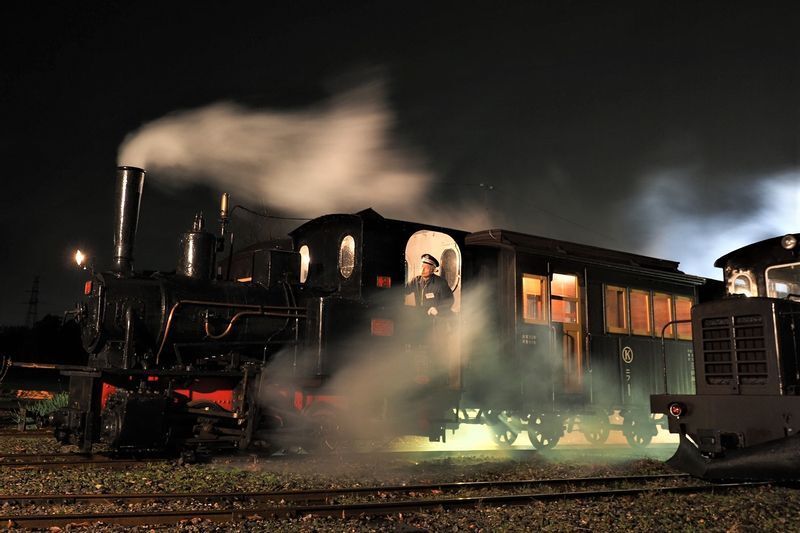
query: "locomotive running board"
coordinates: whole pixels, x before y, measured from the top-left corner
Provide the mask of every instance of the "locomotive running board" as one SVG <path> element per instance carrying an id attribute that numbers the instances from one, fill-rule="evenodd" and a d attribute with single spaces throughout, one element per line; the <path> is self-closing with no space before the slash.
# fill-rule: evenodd
<path id="1" fill-rule="evenodd" d="M 724 457 L 710 459 L 701 455 L 697 447 L 681 434 L 679 446 L 672 458 L 667 461 L 668 465 L 696 477 L 712 481 L 747 480 L 800 480 L 800 436 L 793 436 L 742 449 L 727 452 Z"/>

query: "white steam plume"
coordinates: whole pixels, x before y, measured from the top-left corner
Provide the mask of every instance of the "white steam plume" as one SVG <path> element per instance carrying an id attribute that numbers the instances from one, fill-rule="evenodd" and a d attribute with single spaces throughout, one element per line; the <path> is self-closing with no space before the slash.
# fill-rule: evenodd
<path id="1" fill-rule="evenodd" d="M 713 266 L 714 261 L 721 256 L 742 246 L 768 238 L 800 231 L 800 171 L 794 170 L 764 178 L 747 180 L 744 185 L 731 185 L 732 191 L 718 188 L 707 194 L 718 195 L 721 204 L 729 200 L 738 207 L 725 214 L 710 215 L 703 210 L 703 205 L 713 205 L 712 198 L 703 198 L 697 201 L 687 193 L 694 171 L 685 169 L 659 172 L 648 177 L 646 190 L 639 201 L 647 220 L 651 222 L 649 240 L 643 253 L 679 260 L 683 272 L 721 279 L 721 271 Z M 742 186 L 749 186 L 753 189 L 742 194 Z"/>
<path id="2" fill-rule="evenodd" d="M 254 110 L 229 102 L 217 103 L 198 109 L 174 113 L 149 123 L 127 137 L 120 148 L 118 164 L 142 167 L 151 172 L 150 176 L 173 186 L 203 183 L 234 194 L 248 203 L 259 202 L 286 213 L 311 217 L 330 212 L 352 212 L 371 206 L 386 216 L 407 217 L 421 201 L 427 190 L 431 177 L 407 154 L 389 145 L 389 133 L 394 118 L 385 103 L 381 83 L 371 83 L 339 94 L 323 105 L 301 112 Z"/>

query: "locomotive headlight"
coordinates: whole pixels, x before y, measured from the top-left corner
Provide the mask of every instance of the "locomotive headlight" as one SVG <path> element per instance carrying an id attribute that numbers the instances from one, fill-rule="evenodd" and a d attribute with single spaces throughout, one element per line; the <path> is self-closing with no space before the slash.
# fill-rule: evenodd
<path id="1" fill-rule="evenodd" d="M 74 257 L 76 264 L 80 267 L 85 268 L 87 256 L 80 250 L 78 249 L 75 253 Z"/>
<path id="2" fill-rule="evenodd" d="M 794 249 L 797 244 L 797 238 L 791 234 L 786 234 L 781 240 L 781 244 L 784 249 L 789 250 Z"/>
<path id="3" fill-rule="evenodd" d="M 669 414 L 674 417 L 679 418 L 684 415 L 686 411 L 686 407 L 682 403 L 678 402 L 674 402 L 668 405 L 668 410 Z"/>

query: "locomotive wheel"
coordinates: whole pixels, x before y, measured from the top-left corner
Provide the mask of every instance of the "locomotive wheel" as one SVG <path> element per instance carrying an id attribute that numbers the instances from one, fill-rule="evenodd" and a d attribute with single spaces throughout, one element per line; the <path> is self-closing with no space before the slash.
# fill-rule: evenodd
<path id="1" fill-rule="evenodd" d="M 559 418 L 553 415 L 531 415 L 529 419 L 527 433 L 530 441 L 534 448 L 542 450 L 555 447 L 563 434 L 563 426 L 560 422 Z"/>
<path id="2" fill-rule="evenodd" d="M 513 445 L 518 436 L 518 432 L 513 430 L 507 422 L 510 418 L 505 411 L 496 414 L 490 410 L 484 411 L 484 421 L 488 426 L 495 444 L 502 447 L 509 447 Z"/>
<path id="3" fill-rule="evenodd" d="M 306 448 L 317 453 L 329 453 L 335 451 L 340 451 L 349 444 L 349 440 L 343 430 L 340 420 L 340 415 L 335 408 L 328 406 L 320 406 L 315 408 L 313 404 L 306 414 L 306 418 L 309 425 L 310 432 Z"/>
<path id="4" fill-rule="evenodd" d="M 599 445 L 606 442 L 610 433 L 610 425 L 607 417 L 601 416 L 586 416 L 581 418 L 581 431 L 585 439 L 590 443 L 594 445 Z"/>
<path id="5" fill-rule="evenodd" d="M 651 443 L 652 439 L 657 433 L 657 427 L 651 415 L 632 415 L 630 414 L 623 419 L 623 433 L 628 443 L 632 448 L 641 449 L 646 447 Z"/>
<path id="6" fill-rule="evenodd" d="M 495 428 L 491 428 L 494 442 L 498 445 L 504 447 L 509 447 L 513 445 L 517 438 L 518 434 L 509 428 L 505 427 L 501 428 L 499 426 Z"/>

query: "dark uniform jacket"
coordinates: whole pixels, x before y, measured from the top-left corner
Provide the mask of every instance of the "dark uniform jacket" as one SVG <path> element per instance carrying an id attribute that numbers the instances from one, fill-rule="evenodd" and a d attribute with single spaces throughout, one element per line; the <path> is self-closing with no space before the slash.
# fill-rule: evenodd
<path id="1" fill-rule="evenodd" d="M 415 305 L 422 308 L 426 311 L 432 307 L 436 307 L 439 313 L 448 312 L 453 304 L 454 300 L 452 292 L 449 286 L 445 280 L 439 276 L 432 274 L 427 280 L 417 275 L 406 288 L 406 294 L 415 294 Z"/>

